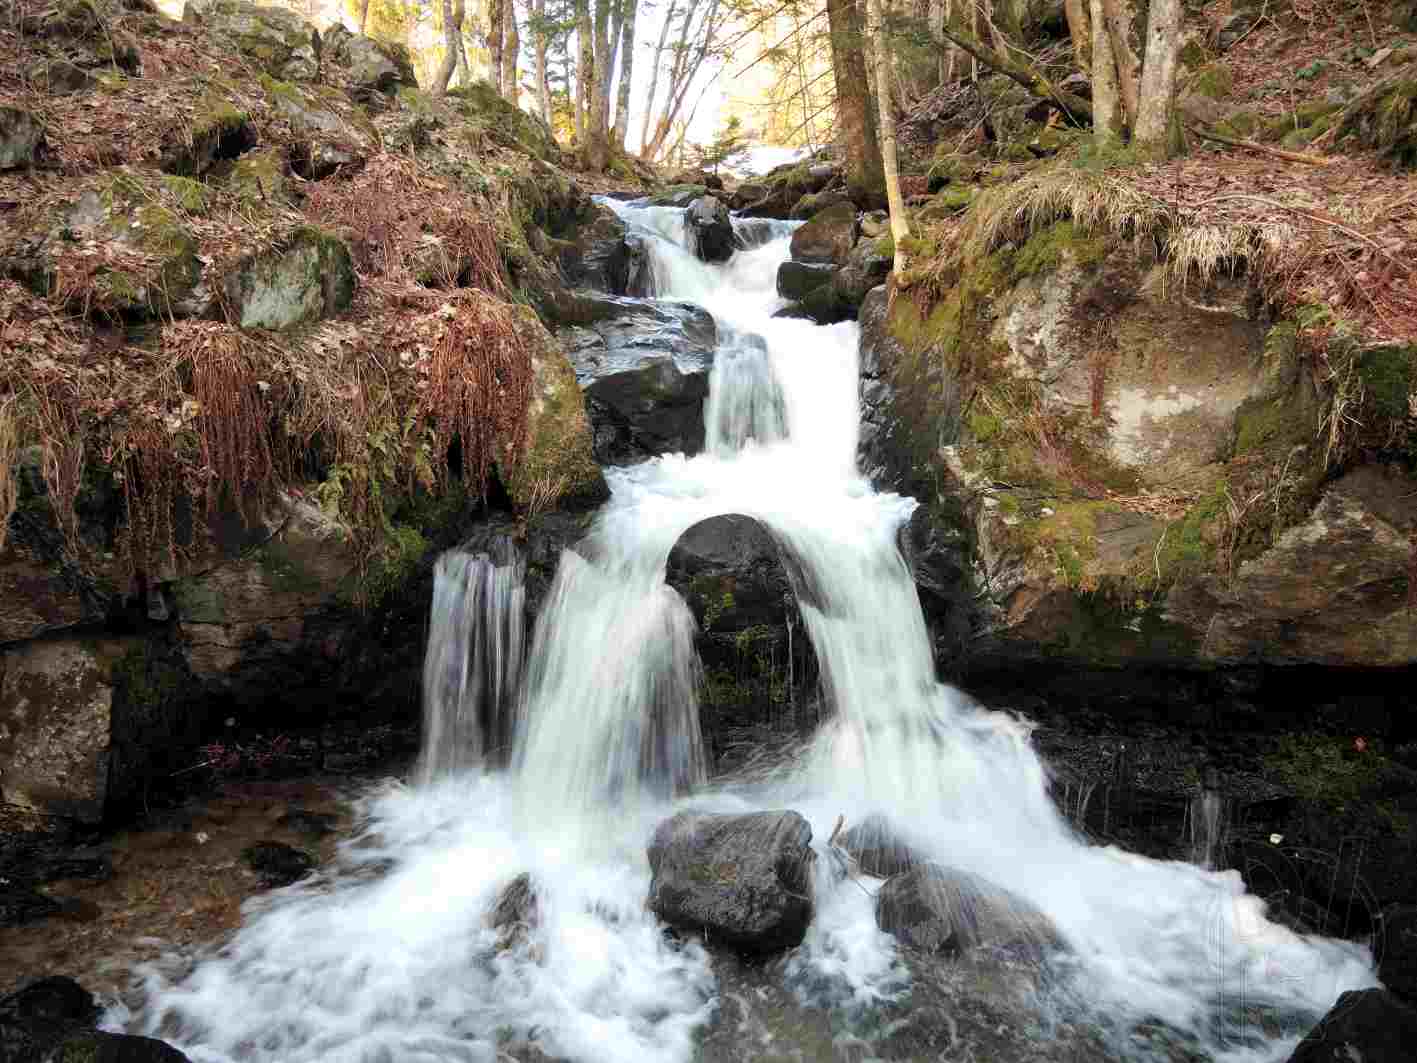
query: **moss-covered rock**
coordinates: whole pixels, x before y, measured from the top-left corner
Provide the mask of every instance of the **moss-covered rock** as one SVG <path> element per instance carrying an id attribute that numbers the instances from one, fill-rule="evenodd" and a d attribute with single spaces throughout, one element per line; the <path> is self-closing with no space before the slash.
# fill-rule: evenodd
<path id="1" fill-rule="evenodd" d="M 526 152 L 533 157 L 552 164 L 561 163 L 561 152 L 550 130 L 539 116 L 528 113 L 501 96 L 485 81 L 480 80 L 447 93 L 446 100 L 469 125 L 468 133 Z"/>
<path id="2" fill-rule="evenodd" d="M 266 149 L 246 153 L 236 160 L 226 180 L 226 185 L 246 209 L 262 209 L 284 204 L 288 196 L 289 180 L 286 161 L 278 149 Z"/>
<path id="3" fill-rule="evenodd" d="M 14 169 L 33 165 L 44 141 L 43 126 L 37 117 L 25 110 L 8 106 L 0 106 L 0 170 Z"/>
<path id="4" fill-rule="evenodd" d="M 1380 152 L 1398 166 L 1409 169 L 1417 168 L 1417 64 L 1409 62 L 1357 99 L 1344 111 L 1338 135 L 1339 139 L 1351 136 L 1364 146 Z"/>
<path id="5" fill-rule="evenodd" d="M 272 248 L 244 259 L 223 281 L 231 319 L 244 328 L 286 329 L 299 323 L 331 316 L 346 308 L 352 301 L 356 279 L 349 249 L 338 237 L 312 226 L 301 226 Z"/>
<path id="6" fill-rule="evenodd" d="M 557 506 L 597 504 L 609 497 L 602 471 L 593 456 L 591 428 L 573 366 L 560 345 L 549 335 L 529 307 L 519 310 L 528 334 L 536 337 L 532 357 L 532 397 L 528 412 L 528 443 L 519 463 L 512 467 L 499 460 L 499 477 L 519 510 L 532 511 Z"/>
<path id="7" fill-rule="evenodd" d="M 319 34 L 295 13 L 282 8 L 258 6 L 245 0 L 188 0 L 183 11 L 183 21 L 203 26 L 208 32 L 226 39 L 268 74 L 287 80 L 313 81 L 319 76 Z"/>

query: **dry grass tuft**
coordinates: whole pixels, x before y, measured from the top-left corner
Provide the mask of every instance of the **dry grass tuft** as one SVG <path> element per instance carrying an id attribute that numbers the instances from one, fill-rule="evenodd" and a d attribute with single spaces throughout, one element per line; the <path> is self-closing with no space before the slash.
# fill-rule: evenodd
<path id="1" fill-rule="evenodd" d="M 17 400 L 14 395 L 0 401 L 0 550 L 4 549 L 7 537 L 8 521 L 18 501 L 18 486 L 15 459 L 19 449 L 19 427 L 11 411 Z"/>

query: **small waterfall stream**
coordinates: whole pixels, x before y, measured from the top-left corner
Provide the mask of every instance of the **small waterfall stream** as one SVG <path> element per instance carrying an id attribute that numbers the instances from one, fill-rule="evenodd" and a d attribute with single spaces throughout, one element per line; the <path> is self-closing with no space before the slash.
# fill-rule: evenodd
<path id="1" fill-rule="evenodd" d="M 722 343 L 711 376 L 706 452 L 606 470 L 613 494 L 578 550 L 565 553 L 523 661 L 519 561 L 454 554 L 440 562 L 425 683 L 429 719 L 420 785 L 391 785 L 365 799 L 366 829 L 325 876 L 274 895 L 218 953 L 146 971 L 147 1006 L 127 1024 L 172 1040 L 197 1061 L 498 1061 L 507 1047 L 534 1043 L 550 1057 L 604 1063 L 692 1063 L 698 1034 L 721 1006 L 712 957 L 696 944 L 672 944 L 646 909 L 645 839 L 677 799 L 730 810 L 793 807 L 809 818 L 819 845 L 837 820 L 882 815 L 922 854 L 1002 884 L 1046 912 L 1069 947 L 1065 995 L 1085 1021 L 1107 1016 L 1119 1029 L 1160 1020 L 1211 1059 L 1284 1059 L 1289 1041 L 1235 1035 L 1236 1001 L 1315 1020 L 1343 990 L 1373 984 L 1370 956 L 1350 943 L 1303 937 L 1264 919 L 1262 901 L 1245 893 L 1239 876 L 1082 843 L 1048 798 L 1048 771 L 1031 746 L 1026 721 L 981 709 L 938 680 L 914 586 L 894 539 L 916 502 L 873 490 L 856 472 L 858 328 L 776 318 L 775 270 L 787 257 L 791 224 L 755 222 L 748 245 L 723 266 L 706 266 L 687 251 L 682 210 L 613 205 L 645 244 L 652 292 L 706 307 L 718 323 Z M 800 565 L 802 618 L 819 658 L 829 720 L 777 776 L 705 790 L 693 616 L 663 574 L 674 541 L 699 519 L 741 512 L 767 524 Z M 901 992 L 902 968 L 857 884 L 822 882 L 817 921 L 786 967 L 859 1002 Z M 521 945 L 503 949 L 484 918 L 501 887 L 528 871 L 539 893 L 539 921 Z M 1118 1054 L 1161 1060 L 1166 1052 L 1123 1036 Z M 499 751 L 510 742 L 510 768 L 496 771 Z"/>

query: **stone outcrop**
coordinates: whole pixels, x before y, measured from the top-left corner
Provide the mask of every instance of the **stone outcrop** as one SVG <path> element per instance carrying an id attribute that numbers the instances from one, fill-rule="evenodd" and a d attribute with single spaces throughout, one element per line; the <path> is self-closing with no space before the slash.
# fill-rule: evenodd
<path id="1" fill-rule="evenodd" d="M 704 405 L 716 344 L 716 328 L 709 314 L 693 305 L 591 295 L 578 302 L 579 323 L 561 329 L 557 337 L 564 344 L 585 397 L 592 426 L 594 456 L 602 464 L 625 464 L 667 452 L 697 453 L 704 444 Z"/>
<path id="2" fill-rule="evenodd" d="M 249 257 L 225 279 L 225 294 L 242 328 L 285 329 L 301 323 L 335 315 L 352 302 L 356 279 L 348 248 L 339 238 L 311 227 L 302 227 L 269 251 Z"/>
<path id="3" fill-rule="evenodd" d="M 652 873 L 648 906 L 667 924 L 689 933 L 703 933 L 709 941 L 749 952 L 770 953 L 800 944 L 813 915 L 812 883 L 815 854 L 810 847 L 812 829 L 800 815 L 791 811 L 722 815 L 686 810 L 665 821 L 657 829 L 647 852 Z"/>

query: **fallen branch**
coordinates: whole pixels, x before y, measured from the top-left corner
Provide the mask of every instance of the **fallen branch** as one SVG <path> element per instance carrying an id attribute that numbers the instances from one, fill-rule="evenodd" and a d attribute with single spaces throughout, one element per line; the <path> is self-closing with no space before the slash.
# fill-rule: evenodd
<path id="1" fill-rule="evenodd" d="M 1234 139 L 1193 126 L 1188 126 L 1188 131 L 1202 139 L 1216 142 L 1293 162 L 1319 166 L 1327 166 L 1336 163 L 1336 158 L 1296 152 L 1271 147 L 1254 141 Z"/>

